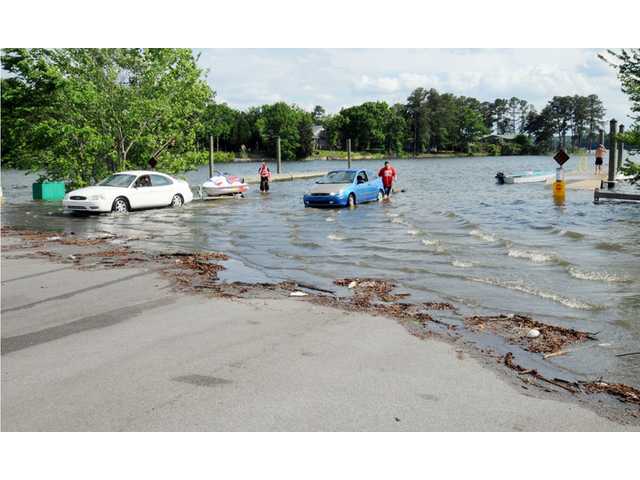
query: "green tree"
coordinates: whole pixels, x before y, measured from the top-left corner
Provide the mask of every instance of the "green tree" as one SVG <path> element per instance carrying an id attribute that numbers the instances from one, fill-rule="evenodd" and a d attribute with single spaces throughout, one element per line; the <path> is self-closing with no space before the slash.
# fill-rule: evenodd
<path id="1" fill-rule="evenodd" d="M 594 140 L 594 132 L 598 129 L 603 128 L 603 121 L 606 111 L 602 102 L 597 95 L 591 94 L 586 97 L 586 123 L 588 131 L 588 139 L 589 149 L 593 148 Z"/>
<path id="2" fill-rule="evenodd" d="M 323 120 L 325 119 L 326 113 L 325 109 L 321 106 L 320 105 L 316 105 L 312 114 L 312 118 L 314 123 L 317 124 L 322 124 Z"/>
<path id="3" fill-rule="evenodd" d="M 260 109 L 255 125 L 267 154 L 276 157 L 277 137 L 281 139 L 281 154 L 283 160 L 292 160 L 307 156 L 312 152 L 313 144 L 312 122 L 311 115 L 296 106 L 291 106 L 284 102 L 278 102 L 271 105 L 265 105 Z"/>
<path id="4" fill-rule="evenodd" d="M 119 169 L 144 167 L 153 154 L 163 147 L 171 145 L 176 152 L 193 150 L 204 110 L 214 95 L 204 78 L 190 49 L 9 49 L 2 52 L 2 67 L 10 74 L 3 84 L 2 98 L 4 119 L 3 136 L 6 128 L 10 144 L 9 159 L 25 156 L 32 170 L 43 172 L 46 178 L 70 181 L 74 185 L 84 185 L 105 176 L 108 172 Z M 170 172 L 177 164 L 172 163 L 173 155 L 164 155 L 158 160 L 162 169 Z"/>
<path id="5" fill-rule="evenodd" d="M 455 117 L 456 127 L 454 131 L 455 142 L 453 146 L 456 151 L 471 153 L 470 148 L 471 144 L 477 141 L 483 136 L 490 133 L 484 122 L 480 107 L 480 102 L 474 98 L 466 97 L 458 97 L 456 100 L 456 113 Z"/>
<path id="6" fill-rule="evenodd" d="M 404 115 L 404 105 L 400 104 L 396 104 L 388 110 L 385 122 L 385 143 L 387 152 L 396 154 L 402 151 L 407 137 L 407 127 Z"/>
<path id="7" fill-rule="evenodd" d="M 560 145 L 562 148 L 566 147 L 566 134 L 570 127 L 573 117 L 573 113 L 574 105 L 572 97 L 568 96 L 554 96 L 548 104 L 551 113 L 550 117 L 560 141 Z"/>
<path id="8" fill-rule="evenodd" d="M 205 110 L 198 137 L 202 143 L 208 147 L 209 137 L 213 135 L 217 150 L 220 140 L 225 148 L 233 148 L 232 135 L 234 126 L 238 121 L 238 112 L 224 103 L 211 103 Z"/>
<path id="9" fill-rule="evenodd" d="M 455 97 L 450 93 L 440 94 L 434 89 L 430 89 L 428 94 L 426 106 L 428 122 L 429 142 L 430 149 L 435 150 L 451 150 L 455 148 L 456 114 L 456 108 L 457 106 Z"/>
<path id="10" fill-rule="evenodd" d="M 534 137 L 534 142 L 537 147 L 538 153 L 542 153 L 550 151 L 553 147 L 553 138 L 555 131 L 555 125 L 553 119 L 553 113 L 550 107 L 546 106 L 539 114 L 534 109 L 528 114 L 525 127 L 525 132 L 526 132 Z"/>
<path id="11" fill-rule="evenodd" d="M 509 103 L 507 99 L 496 99 L 493 103 L 493 111 L 495 118 L 496 134 L 501 135 L 505 134 L 510 132 L 510 126 L 511 122 L 508 115 Z"/>
<path id="12" fill-rule="evenodd" d="M 490 133 L 493 131 L 496 121 L 496 114 L 493 103 L 485 101 L 479 105 L 479 111 L 483 119 L 483 123 Z"/>
<path id="13" fill-rule="evenodd" d="M 344 148 L 346 139 L 342 138 L 343 125 L 344 119 L 339 113 L 335 115 L 330 115 L 325 118 L 324 124 L 326 131 L 327 141 L 330 148 L 337 149 Z"/>
<path id="14" fill-rule="evenodd" d="M 588 115 L 587 114 L 589 102 L 588 97 L 578 95 L 574 95 L 571 100 L 572 104 L 571 118 L 572 142 L 572 147 L 581 146 L 585 131 L 588 119 Z"/>
<path id="15" fill-rule="evenodd" d="M 389 105 L 385 102 L 365 102 L 363 104 L 342 109 L 339 114 L 343 119 L 341 123 L 341 135 L 343 139 L 351 138 L 355 150 L 385 149 L 385 136 L 386 118 L 389 112 Z"/>
<path id="16" fill-rule="evenodd" d="M 620 136 L 622 140 L 630 151 L 636 154 L 640 152 L 640 49 L 637 48 L 633 49 L 624 49 L 619 52 L 609 50 L 608 52 L 614 61 L 610 61 L 607 57 L 601 56 L 608 63 L 617 69 L 623 92 L 627 94 L 631 102 L 631 109 L 634 115 L 631 116 L 634 123 L 630 129 L 624 134 Z M 622 169 L 623 173 L 631 176 L 631 183 L 640 186 L 640 163 L 628 159 Z"/>
<path id="17" fill-rule="evenodd" d="M 297 158 L 305 158 L 309 156 L 313 153 L 314 138 L 313 133 L 313 115 L 306 112 L 301 112 L 298 125 L 299 135 L 299 141 L 296 153 Z"/>
<path id="18" fill-rule="evenodd" d="M 410 132 L 411 143 L 414 154 L 422 152 L 429 142 L 428 135 L 428 131 L 427 108 L 426 103 L 429 92 L 420 86 L 414 90 L 407 99 L 405 110 L 405 121 Z"/>

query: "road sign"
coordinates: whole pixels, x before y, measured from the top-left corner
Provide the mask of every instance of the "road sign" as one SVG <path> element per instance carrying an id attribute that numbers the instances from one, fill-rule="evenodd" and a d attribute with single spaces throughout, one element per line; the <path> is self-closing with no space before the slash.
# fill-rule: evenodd
<path id="1" fill-rule="evenodd" d="M 562 149 L 560 149 L 553 158 L 555 159 L 557 163 L 561 166 L 570 158 L 568 154 Z"/>

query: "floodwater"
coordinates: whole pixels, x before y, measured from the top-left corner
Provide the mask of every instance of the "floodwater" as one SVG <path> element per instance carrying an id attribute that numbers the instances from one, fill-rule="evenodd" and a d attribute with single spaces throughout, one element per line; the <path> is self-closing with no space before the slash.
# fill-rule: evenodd
<path id="1" fill-rule="evenodd" d="M 106 232 L 152 238 L 143 242 L 147 248 L 219 250 L 233 256 L 224 279 L 257 281 L 289 279 L 331 289 L 333 280 L 342 277 L 381 277 L 397 281 L 400 291 L 411 292 L 413 300 L 448 301 L 460 307 L 465 314 L 524 313 L 544 322 L 598 333 L 599 341 L 571 347 L 571 354 L 548 360 L 562 370 L 588 380 L 600 377 L 640 387 L 640 356 L 618 357 L 614 354 L 640 350 L 640 204 L 607 201 L 594 206 L 592 191 L 568 191 L 565 206 L 555 206 L 550 189 L 542 184 L 496 185 L 494 178 L 496 171 L 551 170 L 555 165 L 549 157 L 490 157 L 393 161 L 399 173 L 398 187 L 406 189 L 387 202 L 361 205 L 353 209 L 329 210 L 303 208 L 302 196 L 315 180 L 272 183 L 271 194 L 261 195 L 253 185 L 246 198 L 196 202 L 179 209 L 150 210 L 122 216 L 108 215 L 85 217 L 62 214 L 61 204 L 31 202 L 30 177 L 15 171 L 3 171 L 2 183 L 5 199 L 2 209 L 2 224 L 41 229 L 62 229 L 79 233 Z M 284 171 L 322 171 L 345 166 L 346 161 L 285 162 Z M 226 172 L 240 175 L 255 174 L 258 164 L 235 163 L 222 166 Z M 186 176 L 193 186 L 207 180 L 207 166 Z M 381 166 L 379 161 L 357 161 L 354 165 L 375 170 Z"/>

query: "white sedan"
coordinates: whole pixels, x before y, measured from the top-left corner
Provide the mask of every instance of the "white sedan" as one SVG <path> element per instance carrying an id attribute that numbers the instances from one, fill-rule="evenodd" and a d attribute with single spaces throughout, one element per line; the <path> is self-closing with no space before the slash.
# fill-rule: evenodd
<path id="1" fill-rule="evenodd" d="M 186 181 L 174 178 L 168 175 L 153 171 L 127 171 L 113 174 L 96 185 L 72 191 L 65 195 L 63 202 L 65 211 L 84 212 L 127 212 L 131 210 L 158 207 L 179 207 L 193 200 L 193 195 L 189 185 Z"/>

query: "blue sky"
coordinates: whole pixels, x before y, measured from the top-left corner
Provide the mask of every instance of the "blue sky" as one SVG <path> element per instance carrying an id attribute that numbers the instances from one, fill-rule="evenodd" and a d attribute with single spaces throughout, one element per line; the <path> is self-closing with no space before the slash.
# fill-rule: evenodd
<path id="1" fill-rule="evenodd" d="M 420 86 L 486 100 L 515 96 L 526 99 L 540 109 L 553 95 L 596 94 L 604 101 L 608 118 L 615 117 L 620 123 L 629 124 L 629 102 L 622 92 L 615 72 L 596 55 L 605 49 L 198 49 L 201 65 L 209 69 L 208 80 L 217 93 L 217 100 L 241 109 L 282 100 L 310 109 L 319 103 L 332 113 L 344 107 L 370 100 L 385 100 L 390 103 L 403 102 L 413 89 Z"/>

